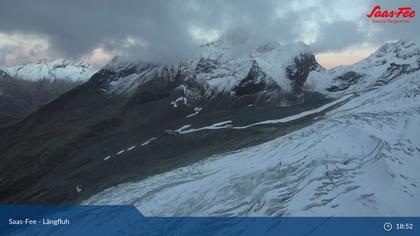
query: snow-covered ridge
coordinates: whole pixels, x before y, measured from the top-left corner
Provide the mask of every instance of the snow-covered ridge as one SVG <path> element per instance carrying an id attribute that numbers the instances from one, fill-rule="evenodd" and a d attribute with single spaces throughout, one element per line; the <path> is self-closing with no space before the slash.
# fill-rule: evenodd
<path id="1" fill-rule="evenodd" d="M 321 71 L 312 71 L 308 77 L 305 85 L 308 89 L 318 91 L 334 97 L 339 97 L 346 94 L 356 93 L 372 89 L 390 82 L 391 81 L 400 78 L 400 75 L 414 73 L 420 69 L 420 50 L 419 46 L 412 42 L 404 41 L 397 41 L 399 42 L 386 43 L 375 52 L 368 57 L 352 65 L 344 66 L 340 66 L 329 70 Z"/>
<path id="2" fill-rule="evenodd" d="M 88 80 L 96 71 L 88 63 L 84 62 L 72 62 L 64 59 L 51 61 L 41 60 L 37 62 L 5 68 L 3 70 L 13 77 L 22 79 L 35 81 L 39 80 L 48 79 L 46 80 L 64 79 L 76 82 L 77 81 L 82 82 Z"/>
<path id="3" fill-rule="evenodd" d="M 298 58 L 305 54 L 313 54 L 308 46 L 302 43 L 284 45 L 274 42 L 270 42 L 251 49 L 242 47 L 241 45 L 233 44 L 229 41 L 218 40 L 218 41 L 200 47 L 199 53 L 192 64 L 198 66 L 201 60 L 205 60 L 208 69 L 196 74 L 199 80 L 207 82 L 210 86 L 220 90 L 229 91 L 242 80 L 244 79 L 254 63 L 258 65 L 275 83 L 287 91 L 291 91 L 291 81 L 287 78 L 286 71 L 286 67 L 292 64 L 297 56 Z"/>
<path id="4" fill-rule="evenodd" d="M 182 74 L 186 80 L 191 79 L 202 85 L 211 91 L 220 92 L 225 92 L 234 94 L 234 88 L 238 86 L 247 76 L 251 69 L 256 66 L 265 75 L 259 77 L 254 83 L 276 84 L 285 92 L 291 92 L 293 87 L 293 82 L 289 74 L 294 75 L 298 69 L 295 64 L 303 60 L 306 55 L 313 55 L 308 46 L 302 43 L 283 45 L 276 43 L 269 43 L 261 45 L 257 47 L 250 48 L 240 40 L 231 40 L 222 39 L 201 46 L 191 58 L 186 59 L 170 64 L 160 64 L 142 61 L 134 62 L 121 58 L 115 58 L 103 68 L 112 72 L 116 77 L 111 80 L 109 88 L 107 89 L 110 94 L 127 95 L 131 95 L 137 87 L 150 80 L 156 77 L 167 77 L 171 79 L 177 74 Z"/>

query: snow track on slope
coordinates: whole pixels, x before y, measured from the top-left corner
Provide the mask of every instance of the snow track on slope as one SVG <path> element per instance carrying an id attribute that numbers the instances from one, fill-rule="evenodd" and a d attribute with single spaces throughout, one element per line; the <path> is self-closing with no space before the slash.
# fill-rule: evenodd
<path id="1" fill-rule="evenodd" d="M 312 115 L 322 112 L 334 106 L 343 102 L 347 101 L 355 95 L 347 95 L 330 103 L 324 105 L 318 108 L 311 110 L 307 111 L 294 115 L 279 119 L 272 120 L 268 120 L 259 122 L 244 126 L 231 126 L 232 121 L 230 120 L 216 123 L 209 126 L 193 129 L 195 128 L 191 128 L 190 129 L 191 125 L 185 125 L 178 129 L 173 131 L 180 134 L 186 134 L 205 130 L 226 129 L 244 129 L 260 125 L 271 124 L 285 123 L 293 121 Z"/>

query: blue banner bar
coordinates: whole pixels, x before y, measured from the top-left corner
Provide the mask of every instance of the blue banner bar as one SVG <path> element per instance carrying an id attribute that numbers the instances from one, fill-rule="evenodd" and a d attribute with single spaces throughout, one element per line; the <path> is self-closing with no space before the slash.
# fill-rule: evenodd
<path id="1" fill-rule="evenodd" d="M 56 206 L 21 205 L 2 205 L 0 209 L 0 235 L 75 235 L 79 236 L 88 235 L 189 235 L 301 235 L 358 235 L 367 235 L 371 236 L 382 235 L 420 235 L 420 217 L 144 217 L 134 206 L 70 206 L 66 205 Z"/>

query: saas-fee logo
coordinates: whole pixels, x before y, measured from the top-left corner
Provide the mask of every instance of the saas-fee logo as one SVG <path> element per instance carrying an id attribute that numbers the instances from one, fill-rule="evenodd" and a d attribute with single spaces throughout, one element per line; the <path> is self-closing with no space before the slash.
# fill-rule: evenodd
<path id="1" fill-rule="evenodd" d="M 408 6 L 400 7 L 396 9 L 382 9 L 380 5 L 376 5 L 367 16 L 367 17 L 372 19 L 374 23 L 408 23 L 416 16 L 416 12 L 415 10 Z"/>

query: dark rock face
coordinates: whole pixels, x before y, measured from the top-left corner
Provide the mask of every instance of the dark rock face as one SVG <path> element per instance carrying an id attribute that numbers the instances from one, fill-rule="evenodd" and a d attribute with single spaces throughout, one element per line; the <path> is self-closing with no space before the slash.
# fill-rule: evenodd
<path id="1" fill-rule="evenodd" d="M 218 66 L 220 66 L 220 63 L 216 60 L 211 59 L 207 58 L 201 58 L 198 62 L 196 66 L 195 73 L 211 73 L 213 70 L 217 69 Z"/>
<path id="2" fill-rule="evenodd" d="M 290 83 L 292 87 L 292 91 L 287 91 L 274 82 L 272 78 L 268 77 L 266 73 L 262 71 L 257 62 L 254 62 L 248 74 L 233 90 L 238 97 L 247 97 L 250 103 L 260 104 L 267 103 L 284 106 L 296 104 L 302 102 L 303 92 L 303 86 L 309 74 L 308 72 L 320 69 L 320 65 L 316 61 L 314 54 L 302 54 L 293 58 L 293 63 L 292 63 L 286 67 L 286 79 L 290 80 Z M 252 95 L 254 99 L 249 99 Z"/>
<path id="3" fill-rule="evenodd" d="M 299 56 L 295 57 L 294 62 L 294 63 L 286 67 L 287 78 L 292 81 L 293 91 L 294 92 L 298 95 L 302 95 L 303 89 L 303 85 L 306 80 L 308 76 L 310 71 L 319 70 L 320 66 L 317 62 L 314 55 L 312 54 L 302 54 Z"/>
<path id="4" fill-rule="evenodd" d="M 91 80 L 95 81 L 98 84 L 107 84 L 113 81 L 115 81 L 122 77 L 125 77 L 134 74 L 141 74 L 141 73 L 146 71 L 155 69 L 157 65 L 150 63 L 140 63 L 138 64 L 129 64 L 123 65 L 122 64 L 120 68 L 114 68 L 114 66 L 107 66 L 96 73 L 92 76 Z"/>
<path id="5" fill-rule="evenodd" d="M 56 98 L 80 84 L 81 83 L 63 80 L 56 80 L 52 81 L 48 80 L 30 81 L 13 78 L 3 71 L 0 71 L 0 126 L 5 125 L 20 120 L 24 118 L 44 105 L 50 102 Z"/>
<path id="6" fill-rule="evenodd" d="M 363 77 L 364 76 L 353 71 L 350 71 L 333 79 L 333 81 L 338 82 L 339 85 L 335 85 L 328 88 L 327 87 L 327 91 L 331 92 L 335 92 L 345 90 L 351 86 L 352 85 L 356 84 L 359 80 L 359 79 Z"/>
<path id="7" fill-rule="evenodd" d="M 233 90 L 238 97 L 248 95 L 255 94 L 261 92 L 270 90 L 275 89 L 281 90 L 281 88 L 275 84 L 275 82 L 267 76 L 265 72 L 261 70 L 256 61 L 254 61 L 252 66 L 247 76 L 241 81 L 239 85 L 234 88 Z"/>
<path id="8" fill-rule="evenodd" d="M 141 86 L 137 88 L 135 93 L 130 99 L 127 105 L 128 107 L 153 101 L 158 100 L 165 98 L 171 99 L 173 101 L 180 97 L 185 97 L 189 102 L 189 106 L 196 104 L 203 100 L 203 98 L 205 91 L 203 87 L 195 80 L 191 79 L 186 79 L 187 75 L 180 71 L 172 71 L 173 73 L 168 73 L 164 70 L 161 74 L 150 80 Z"/>
<path id="9" fill-rule="evenodd" d="M 410 65 L 408 64 L 401 64 L 391 63 L 384 74 L 376 81 L 375 86 L 381 86 L 387 84 L 396 78 L 402 75 L 403 74 L 408 74 L 420 69 L 420 65 L 416 68 L 411 68 L 410 70 Z"/>
<path id="10" fill-rule="evenodd" d="M 301 102 L 300 96 L 291 92 L 287 92 L 282 88 L 259 67 L 258 63 L 254 60 L 252 67 L 247 75 L 237 86 L 233 88 L 234 95 L 235 97 L 231 99 L 238 102 L 238 106 L 244 106 L 250 104 L 260 106 L 260 105 L 269 104 L 277 106 L 286 106 L 296 104 Z"/>

